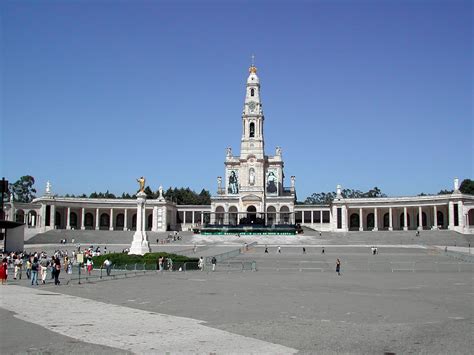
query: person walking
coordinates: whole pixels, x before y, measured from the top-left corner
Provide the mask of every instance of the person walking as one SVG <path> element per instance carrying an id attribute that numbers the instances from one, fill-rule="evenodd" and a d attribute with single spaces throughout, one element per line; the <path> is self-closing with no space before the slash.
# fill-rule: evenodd
<path id="1" fill-rule="evenodd" d="M 278 249 L 278 253 L 281 253 L 281 248 L 279 245 L 277 251 Z"/>
<path id="2" fill-rule="evenodd" d="M 325 254 L 325 249 L 323 246 L 321 252 L 323 254 Z"/>
<path id="3" fill-rule="evenodd" d="M 338 258 L 336 262 L 336 271 L 339 276 L 341 276 L 341 272 L 340 274 L 341 268 L 341 262 L 339 258 Z"/>
<path id="4" fill-rule="evenodd" d="M 31 261 L 30 257 L 28 257 L 26 263 L 26 275 L 28 280 L 31 279 Z"/>
<path id="5" fill-rule="evenodd" d="M 59 277 L 61 270 L 61 268 L 60 259 L 58 258 L 55 259 L 54 268 L 54 275 L 55 285 L 59 285 L 60 284 Z"/>
<path id="6" fill-rule="evenodd" d="M 265 249 L 264 253 L 269 253 L 268 250 L 268 248 L 266 246 Z"/>
<path id="7" fill-rule="evenodd" d="M 303 249 L 303 254 L 306 254 L 306 250 L 304 246 Z"/>
<path id="8" fill-rule="evenodd" d="M 202 272 L 203 270 L 204 264 L 204 260 L 202 256 L 201 256 L 198 262 L 198 267 Z"/>
<path id="9" fill-rule="evenodd" d="M 0 277 L 2 285 L 6 284 L 8 273 L 8 265 L 7 258 L 3 258 L 0 267 Z"/>
<path id="10" fill-rule="evenodd" d="M 163 258 L 161 255 L 158 260 L 158 263 L 159 271 L 163 271 Z"/>
<path id="11" fill-rule="evenodd" d="M 212 266 L 212 271 L 215 271 L 216 265 L 217 260 L 216 259 L 214 255 L 211 260 Z"/>
<path id="12" fill-rule="evenodd" d="M 36 257 L 35 256 L 31 265 L 31 285 L 35 285 L 34 284 L 38 285 L 38 267 L 39 269 L 38 258 Z"/>

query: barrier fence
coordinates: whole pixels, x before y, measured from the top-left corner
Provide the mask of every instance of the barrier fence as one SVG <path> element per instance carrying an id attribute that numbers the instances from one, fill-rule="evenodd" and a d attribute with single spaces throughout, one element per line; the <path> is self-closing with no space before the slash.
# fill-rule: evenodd
<path id="1" fill-rule="evenodd" d="M 376 261 L 372 262 L 352 261 L 346 261 L 342 260 L 342 268 L 344 271 L 369 272 L 391 272 L 389 273 L 401 272 L 474 272 L 474 264 L 463 262 L 439 262 L 417 261 Z M 273 265 L 258 266 L 260 271 L 270 270 L 279 271 L 294 271 L 305 272 L 309 271 L 316 272 L 334 272 L 335 268 L 335 264 L 330 264 L 325 261 L 305 261 L 301 262 L 278 262 Z"/>

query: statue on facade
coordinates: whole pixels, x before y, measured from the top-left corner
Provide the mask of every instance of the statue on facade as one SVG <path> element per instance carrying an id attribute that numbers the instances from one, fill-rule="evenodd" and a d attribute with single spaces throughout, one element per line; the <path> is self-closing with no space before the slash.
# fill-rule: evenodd
<path id="1" fill-rule="evenodd" d="M 280 156 L 282 155 L 282 151 L 281 147 L 277 146 L 279 147 L 276 147 L 276 156 Z"/>
<path id="2" fill-rule="evenodd" d="M 51 194 L 51 185 L 49 179 L 46 183 L 46 194 Z"/>
<path id="3" fill-rule="evenodd" d="M 144 192 L 145 187 L 145 183 L 146 179 L 142 176 L 136 181 L 139 183 L 139 192 Z"/>
<path id="4" fill-rule="evenodd" d="M 161 184 L 159 187 L 159 197 L 158 197 L 161 201 L 164 197 L 163 196 L 163 188 Z"/>
<path id="5" fill-rule="evenodd" d="M 252 167 L 249 171 L 249 183 L 252 187 L 255 183 L 255 171 Z"/>
<path id="6" fill-rule="evenodd" d="M 293 188 L 294 190 L 295 184 L 295 176 L 291 176 L 290 181 L 291 179 L 291 188 Z"/>
<path id="7" fill-rule="evenodd" d="M 227 147 L 226 150 L 226 157 L 230 157 L 228 158 L 232 157 L 232 149 L 231 147 Z"/>
<path id="8" fill-rule="evenodd" d="M 220 176 L 217 177 L 218 191 L 222 190 L 221 189 L 222 181 L 222 177 Z"/>

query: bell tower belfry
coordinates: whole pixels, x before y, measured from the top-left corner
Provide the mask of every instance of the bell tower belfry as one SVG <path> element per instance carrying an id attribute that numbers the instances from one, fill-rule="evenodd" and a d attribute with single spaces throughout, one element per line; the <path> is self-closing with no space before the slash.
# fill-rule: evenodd
<path id="1" fill-rule="evenodd" d="M 245 101 L 242 116 L 242 127 L 241 150 L 241 159 L 246 159 L 251 155 L 258 159 L 264 159 L 264 147 L 263 126 L 264 118 L 261 100 L 260 97 L 260 83 L 257 74 L 257 69 L 252 62 L 252 64 L 249 69 L 249 75 L 247 79 Z"/>

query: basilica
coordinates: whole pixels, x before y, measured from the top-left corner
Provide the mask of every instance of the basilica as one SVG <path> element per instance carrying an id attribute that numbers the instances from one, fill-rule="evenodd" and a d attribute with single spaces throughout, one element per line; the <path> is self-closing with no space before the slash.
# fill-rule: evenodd
<path id="1" fill-rule="evenodd" d="M 295 176 L 290 177 L 289 186 L 285 186 L 283 154 L 280 147 L 272 148 L 273 155 L 266 155 L 264 141 L 264 115 L 261 94 L 261 86 L 256 67 L 251 65 L 245 87 L 245 97 L 242 114 L 242 134 L 239 154 L 234 155 L 231 148 L 226 148 L 224 177 L 217 177 L 217 188 L 211 199 L 211 205 L 178 205 L 163 198 L 162 194 L 156 199 L 146 199 L 144 222 L 146 230 L 157 232 L 171 230 L 204 230 L 211 226 L 262 225 L 270 229 L 285 226 L 301 225 L 315 230 L 336 232 L 394 230 L 445 229 L 467 234 L 474 233 L 474 196 L 460 193 L 458 179 L 454 178 L 453 193 L 444 195 L 370 198 L 344 198 L 341 193 L 342 187 L 338 184 L 336 197 L 330 205 L 306 205 L 296 204 Z M 44 194 L 30 203 L 8 202 L 4 208 L 6 219 L 24 224 L 31 234 L 45 232 L 52 229 L 135 230 L 137 225 L 137 201 L 133 199 L 105 199 L 60 197 L 55 195 L 49 183 Z"/>

